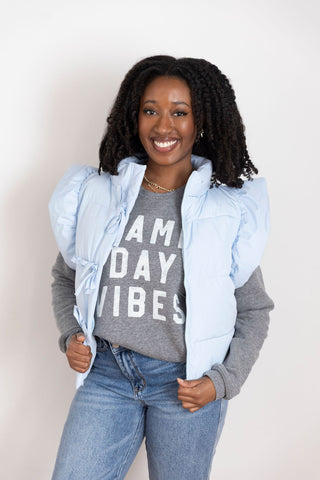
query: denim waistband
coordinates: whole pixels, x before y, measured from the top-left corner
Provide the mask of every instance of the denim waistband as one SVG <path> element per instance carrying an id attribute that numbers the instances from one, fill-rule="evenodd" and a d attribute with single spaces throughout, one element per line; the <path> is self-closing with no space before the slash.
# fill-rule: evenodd
<path id="1" fill-rule="evenodd" d="M 132 352 L 137 355 L 137 354 L 143 356 L 141 357 L 151 358 L 147 356 L 146 356 L 141 353 L 139 353 L 128 348 L 115 343 L 97 336 L 95 336 L 95 339 L 97 343 L 97 352 L 101 353 L 105 352 L 109 349 L 114 354 L 116 354 L 127 351 L 128 353 Z M 171 363 L 174 365 L 185 365 L 185 362 L 173 362 L 166 360 L 159 360 L 160 362 Z"/>
<path id="2" fill-rule="evenodd" d="M 97 343 L 97 351 L 99 352 L 103 352 L 107 350 L 109 347 L 112 351 L 117 352 L 123 351 L 126 350 L 130 350 L 120 345 L 113 343 L 105 339 L 95 336 L 95 339 Z"/>

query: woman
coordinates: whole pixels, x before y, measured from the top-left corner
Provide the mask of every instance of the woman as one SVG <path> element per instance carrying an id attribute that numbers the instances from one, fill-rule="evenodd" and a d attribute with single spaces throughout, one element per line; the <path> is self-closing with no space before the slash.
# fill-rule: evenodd
<path id="1" fill-rule="evenodd" d="M 60 182 L 50 202 L 51 219 L 60 252 L 53 270 L 53 304 L 58 325 L 61 331 L 60 346 L 66 353 L 71 368 L 78 372 L 77 390 L 64 430 L 53 475 L 54 479 L 123 479 L 145 436 L 150 479 L 208 479 L 213 455 L 224 424 L 228 400 L 238 393 L 258 355 L 267 332 L 272 302 L 265 292 L 259 264 L 269 231 L 268 199 L 264 179 L 250 181 L 257 170 L 248 155 L 242 121 L 236 105 L 234 92 L 228 80 L 217 67 L 204 60 L 155 56 L 140 61 L 126 75 L 112 109 L 101 145 L 99 170 L 84 166 L 73 166 Z"/>

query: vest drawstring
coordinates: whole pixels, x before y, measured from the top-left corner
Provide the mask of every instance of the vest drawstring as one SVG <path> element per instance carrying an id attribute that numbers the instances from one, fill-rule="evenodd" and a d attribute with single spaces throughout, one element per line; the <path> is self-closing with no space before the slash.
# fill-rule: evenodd
<path id="1" fill-rule="evenodd" d="M 87 295 L 93 292 L 96 286 L 96 277 L 98 266 L 96 263 L 85 260 L 75 256 L 71 258 L 74 263 L 79 264 L 83 267 L 83 270 L 80 277 L 80 282 L 75 292 L 75 294 L 77 297 L 84 287 L 84 291 Z"/>

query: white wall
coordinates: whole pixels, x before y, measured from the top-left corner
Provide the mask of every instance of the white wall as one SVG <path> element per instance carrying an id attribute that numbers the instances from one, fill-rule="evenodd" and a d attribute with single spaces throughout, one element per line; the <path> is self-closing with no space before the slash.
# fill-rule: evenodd
<path id="1" fill-rule="evenodd" d="M 319 173 L 318 131 L 319 127 L 319 3 L 311 0 L 210 0 L 162 2 L 119 0 L 115 2 L 92 0 L 13 0 L 2 3 L 0 47 L 2 51 L 0 99 L 1 119 L 1 324 L 2 353 L 0 362 L 1 478 L 39 480 L 50 478 L 62 428 L 74 390 L 74 378 L 57 346 L 58 335 L 50 305 L 50 270 L 57 252 L 48 219 L 47 202 L 55 184 L 72 163 L 97 164 L 97 152 L 107 113 L 125 72 L 138 60 L 148 55 L 161 53 L 205 58 L 219 66 L 230 78 L 236 91 L 239 105 L 247 130 L 249 148 L 254 162 L 268 181 L 272 212 L 272 232 L 262 265 L 267 289 L 277 305 L 272 317 L 269 337 L 258 361 L 240 395 L 231 401 L 225 428 L 215 457 L 213 473 L 215 480 L 295 480 L 320 478 L 317 436 L 319 432 L 319 306 L 319 198 L 317 192 Z M 141 449 L 128 475 L 129 480 L 148 479 L 145 452 Z"/>

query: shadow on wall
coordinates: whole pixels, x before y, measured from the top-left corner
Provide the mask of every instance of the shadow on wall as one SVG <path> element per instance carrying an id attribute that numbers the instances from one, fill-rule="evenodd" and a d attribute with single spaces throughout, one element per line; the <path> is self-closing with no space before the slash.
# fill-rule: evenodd
<path id="1" fill-rule="evenodd" d="M 48 93 L 47 101 L 43 103 L 37 138 L 23 161 L 18 163 L 21 169 L 26 164 L 24 174 L 6 198 L 4 206 L 4 221 L 6 226 L 3 232 L 5 258 L 10 267 L 6 273 L 2 311 L 5 322 L 1 327 L 4 335 L 3 376 L 3 391 L 7 392 L 2 401 L 1 451 L 8 453 L 8 459 L 15 453 L 21 460 L 15 464 L 10 463 L 6 477 L 32 479 L 50 477 L 63 426 L 75 388 L 75 376 L 69 368 L 65 357 L 58 349 L 58 333 L 52 311 L 50 290 L 51 278 L 51 268 L 57 254 L 57 249 L 51 229 L 47 205 L 53 189 L 67 168 L 74 163 L 98 165 L 98 149 L 108 113 L 119 84 L 119 78 L 110 79 L 106 71 L 74 72 L 57 80 Z M 137 471 L 143 472 L 141 451 L 127 478 L 137 478 Z"/>

